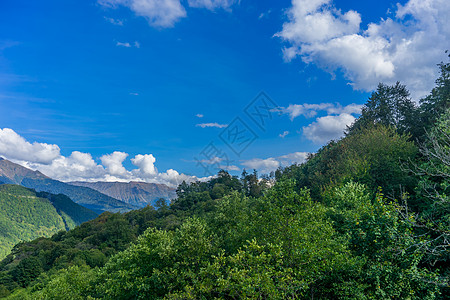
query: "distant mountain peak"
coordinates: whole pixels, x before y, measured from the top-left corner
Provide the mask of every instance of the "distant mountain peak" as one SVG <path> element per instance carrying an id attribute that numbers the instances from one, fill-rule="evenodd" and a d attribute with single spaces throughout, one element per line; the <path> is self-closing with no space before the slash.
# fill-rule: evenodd
<path id="1" fill-rule="evenodd" d="M 132 182 L 101 182 L 70 182 L 71 185 L 87 187 L 96 190 L 111 197 L 118 199 L 127 203 L 141 207 L 144 207 L 148 205 L 153 205 L 156 200 L 162 198 L 168 201 L 176 197 L 176 189 L 167 186 L 163 184 L 131 181 Z"/>
<path id="2" fill-rule="evenodd" d="M 24 178 L 41 179 L 48 179 L 50 178 L 39 171 L 35 171 L 22 166 L 18 164 L 12 162 L 1 157 L 0 162 L 0 176 L 8 178 L 11 182 L 9 183 L 19 184 Z"/>
<path id="3" fill-rule="evenodd" d="M 63 194 L 67 196 L 76 203 L 77 203 L 94 211 L 100 213 L 104 211 L 119 212 L 123 212 L 139 208 L 102 193 L 92 188 L 72 185 L 56 180 L 50 178 L 38 171 L 34 171 L 5 159 L 0 159 L 0 184 L 17 184 L 40 191 L 56 194 Z"/>

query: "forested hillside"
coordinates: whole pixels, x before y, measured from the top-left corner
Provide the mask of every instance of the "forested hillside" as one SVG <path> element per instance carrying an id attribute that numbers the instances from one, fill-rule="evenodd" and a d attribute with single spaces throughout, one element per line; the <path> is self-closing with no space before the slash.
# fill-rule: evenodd
<path id="1" fill-rule="evenodd" d="M 349 128 L 344 138 L 328 143 L 303 164 L 287 167 L 261 179 L 256 172 L 244 172 L 239 179 L 223 171 L 208 182 L 184 183 L 177 188 L 177 199 L 168 207 L 163 200 L 157 203 L 157 210 L 150 207 L 124 214 L 104 213 L 96 219 L 67 232 L 17 245 L 12 252 L 0 265 L 0 293 L 9 299 L 449 299 L 450 245 L 450 64 L 441 63 L 441 73 L 432 92 L 417 105 L 411 101 L 406 87 L 400 84 L 389 86 L 381 84 L 364 106 L 361 117 Z"/>
<path id="2" fill-rule="evenodd" d="M 8 254 L 14 245 L 22 241 L 29 241 L 42 236 L 48 237 L 62 230 L 69 230 L 82 223 L 93 219 L 98 216 L 93 212 L 76 204 L 64 195 L 54 195 L 46 193 L 39 193 L 17 185 L 5 185 L 0 185 L 0 258 L 2 259 Z"/>

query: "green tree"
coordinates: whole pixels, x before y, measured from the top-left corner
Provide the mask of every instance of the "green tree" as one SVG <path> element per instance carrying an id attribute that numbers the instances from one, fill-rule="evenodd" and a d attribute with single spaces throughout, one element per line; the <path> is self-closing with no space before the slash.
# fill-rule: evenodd
<path id="1" fill-rule="evenodd" d="M 392 127 L 386 127 L 382 125 L 372 125 L 368 127 L 360 129 L 336 142 L 330 142 L 309 158 L 305 164 L 291 166 L 285 169 L 281 177 L 296 179 L 298 189 L 305 187 L 310 188 L 313 199 L 321 201 L 323 192 L 330 187 L 337 187 L 349 181 L 356 181 L 367 185 L 370 190 L 375 191 L 380 187 L 388 194 L 392 196 L 398 196 L 401 189 L 413 193 L 416 181 L 412 174 L 407 174 L 401 169 L 402 163 L 415 159 L 418 151 L 414 143 L 410 139 L 410 135 L 400 134 Z"/>
<path id="2" fill-rule="evenodd" d="M 424 268 L 420 268 L 421 253 L 416 251 L 414 246 L 417 242 L 412 232 L 412 227 L 410 223 L 401 218 L 394 203 L 389 203 L 379 191 L 374 199 L 363 185 L 351 182 L 327 195 L 326 203 L 331 207 L 329 213 L 334 223 L 336 230 L 346 237 L 348 246 L 353 256 L 358 257 L 358 264 L 355 264 L 353 269 L 343 277 L 351 276 L 351 282 L 360 288 L 359 294 L 365 299 L 433 299 L 438 293 L 438 288 L 434 283 L 437 278 L 436 274 L 429 272 Z M 336 285 L 336 277 L 329 286 L 340 289 Z"/>
<path id="3" fill-rule="evenodd" d="M 449 109 L 450 109 L 450 62 L 446 63 L 442 62 L 438 65 L 439 67 L 440 75 L 436 81 L 436 85 L 428 96 L 420 100 L 421 122 L 420 122 L 423 126 L 421 133 L 424 138 L 427 130 L 434 126 L 439 117 Z M 449 56 L 450 59 L 450 53 Z"/>
<path id="4" fill-rule="evenodd" d="M 20 261 L 18 265 L 16 266 L 12 272 L 12 275 L 14 279 L 20 286 L 24 287 L 28 286 L 31 282 L 39 276 L 43 270 L 41 262 L 38 258 L 34 257 L 30 257 Z"/>
<path id="5" fill-rule="evenodd" d="M 349 132 L 369 126 L 374 124 L 378 124 L 395 127 L 400 133 L 409 133 L 414 134 L 416 130 L 416 126 L 418 114 L 417 108 L 415 107 L 414 103 L 410 98 L 410 94 L 405 85 L 401 85 L 398 81 L 395 85 L 389 86 L 382 83 L 379 84 L 377 89 L 371 96 L 364 106 L 361 115 L 353 125 L 349 127 Z"/>
<path id="6" fill-rule="evenodd" d="M 416 195 L 413 199 L 413 204 L 406 196 L 403 205 L 403 212 L 405 220 L 409 221 L 416 229 L 416 234 L 421 237 L 416 246 L 420 250 L 426 253 L 424 261 L 430 267 L 434 269 L 441 269 L 441 276 L 440 285 L 447 285 L 446 293 L 450 292 L 448 285 L 450 282 L 450 272 L 448 269 L 448 263 L 450 260 L 450 255 L 449 251 L 450 247 L 450 108 L 438 119 L 436 124 L 427 134 L 427 139 L 421 147 L 421 152 L 424 157 L 423 161 L 412 166 L 412 170 L 420 179 L 416 189 Z"/>

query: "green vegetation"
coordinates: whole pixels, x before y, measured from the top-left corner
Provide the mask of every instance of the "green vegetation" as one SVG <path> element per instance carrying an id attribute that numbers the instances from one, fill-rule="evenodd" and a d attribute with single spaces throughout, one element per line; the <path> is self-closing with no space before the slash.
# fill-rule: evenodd
<path id="1" fill-rule="evenodd" d="M 223 171 L 208 182 L 184 183 L 177 188 L 178 198 L 169 206 L 162 200 L 157 202 L 157 209 L 150 207 L 122 214 L 106 213 L 67 232 L 16 245 L 11 254 L 0 263 L 0 294 L 11 299 L 449 299 L 450 167 L 450 85 L 450 64 L 440 64 L 441 76 L 431 94 L 418 108 L 409 99 L 408 91 L 400 83 L 393 86 L 381 85 L 368 101 L 361 116 L 341 140 L 331 142 L 310 157 L 306 163 L 277 170 L 274 175 L 261 180 L 256 172 L 234 177 Z M 424 122 L 411 122 L 412 115 Z"/>
<path id="2" fill-rule="evenodd" d="M 18 185 L 0 185 L 0 258 L 4 258 L 17 243 L 23 241 L 29 241 L 38 237 L 45 236 L 50 236 L 61 230 L 69 230 L 80 224 L 97 216 L 95 213 L 74 203 L 64 195 L 54 195 L 46 193 L 38 193 Z"/>

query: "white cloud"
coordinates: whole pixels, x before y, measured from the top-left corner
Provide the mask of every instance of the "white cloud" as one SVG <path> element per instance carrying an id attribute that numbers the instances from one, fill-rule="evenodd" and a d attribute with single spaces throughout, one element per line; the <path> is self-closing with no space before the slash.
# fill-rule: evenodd
<path id="1" fill-rule="evenodd" d="M 214 10 L 220 8 L 226 9 L 226 10 L 230 9 L 232 5 L 240 1 L 232 0 L 188 0 L 188 3 L 190 7 L 199 8 L 205 8 L 210 10 Z"/>
<path id="2" fill-rule="evenodd" d="M 228 171 L 239 171 L 241 170 L 238 166 L 232 165 L 220 165 L 220 169 Z"/>
<path id="3" fill-rule="evenodd" d="M 363 105 L 354 104 L 354 103 L 344 106 L 345 107 L 341 106 L 339 103 L 334 106 L 332 106 L 326 109 L 326 112 L 329 114 L 340 114 L 344 113 L 349 114 L 361 114 L 361 112 Z"/>
<path id="4" fill-rule="evenodd" d="M 204 123 L 200 124 L 197 124 L 196 127 L 207 128 L 224 128 L 228 126 L 227 124 L 211 123 Z"/>
<path id="5" fill-rule="evenodd" d="M 289 134 L 289 131 L 285 131 L 281 134 L 279 134 L 279 137 L 284 138 Z"/>
<path id="6" fill-rule="evenodd" d="M 212 177 L 198 178 L 195 176 L 185 175 L 187 174 L 181 174 L 177 171 L 172 169 L 170 169 L 166 171 L 166 172 L 158 174 L 158 178 L 159 182 L 163 182 L 167 185 L 174 187 L 178 186 L 180 184 L 184 181 L 188 182 L 188 183 L 196 181 L 204 181 L 209 179 Z"/>
<path id="7" fill-rule="evenodd" d="M 297 163 L 295 164 L 300 164 L 306 161 L 309 154 L 310 153 L 304 152 L 297 152 L 293 153 L 277 157 L 277 160 L 280 162 L 281 166 L 287 166 Z"/>
<path id="8" fill-rule="evenodd" d="M 264 12 L 259 15 L 258 19 L 260 19 L 260 20 L 264 18 L 268 18 L 271 13 L 271 10 L 266 11 L 268 12 Z"/>
<path id="9" fill-rule="evenodd" d="M 104 16 L 105 20 L 114 25 L 123 26 L 123 20 L 116 19 L 112 18 L 105 17 Z"/>
<path id="10" fill-rule="evenodd" d="M 290 104 L 287 108 L 281 107 L 277 110 L 283 114 L 288 114 L 291 120 L 296 118 L 301 115 L 307 118 L 311 118 L 316 116 L 320 111 L 325 111 L 329 114 L 339 114 L 343 113 L 352 114 L 361 114 L 362 105 L 358 105 L 353 103 L 343 107 L 340 103 L 331 103 L 311 104 L 305 103 L 303 104 Z"/>
<path id="11" fill-rule="evenodd" d="M 116 46 L 120 47 L 124 47 L 129 48 L 131 47 L 131 44 L 127 42 L 123 43 L 121 42 L 116 42 Z"/>
<path id="12" fill-rule="evenodd" d="M 146 176 L 152 176 L 157 174 L 158 172 L 154 164 L 156 161 L 155 157 L 151 154 L 147 154 L 145 155 L 136 155 L 135 158 L 131 159 L 132 163 L 139 168 L 139 171 Z"/>
<path id="13" fill-rule="evenodd" d="M 63 181 L 83 181 L 92 178 L 103 179 L 107 172 L 103 166 L 99 165 L 95 162 L 90 154 L 77 151 L 74 151 L 68 158 L 61 155 L 53 160 L 51 163 L 46 165 L 32 162 L 27 160 L 15 161 L 17 163 L 34 170 L 38 170 L 51 178 Z M 13 160 L 9 157 L 5 158 Z"/>
<path id="14" fill-rule="evenodd" d="M 215 156 L 210 159 L 208 159 L 200 160 L 199 162 L 212 165 L 213 164 L 217 164 L 225 160 L 225 158 L 222 158 L 220 157 Z"/>
<path id="15" fill-rule="evenodd" d="M 150 26 L 163 28 L 172 27 L 181 19 L 187 17 L 186 8 L 182 5 L 181 0 L 98 0 L 98 3 L 103 6 L 114 9 L 120 6 L 126 6 L 138 16 L 141 16 L 146 18 Z M 237 3 L 240 3 L 240 0 L 188 0 L 187 3 L 191 8 L 205 8 L 212 11 L 219 9 L 230 11 L 232 6 Z M 123 25 L 123 21 L 105 17 L 105 20 L 116 25 Z M 140 47 L 135 45 L 138 49 Z"/>
<path id="16" fill-rule="evenodd" d="M 346 127 L 354 122 L 356 118 L 352 115 L 357 115 L 361 113 L 362 105 L 354 104 L 354 103 L 344 106 L 339 103 L 331 103 L 311 104 L 305 103 L 303 104 L 290 104 L 287 108 L 281 107 L 277 110 L 282 114 L 289 115 L 291 121 L 300 116 L 308 118 L 316 117 L 320 112 L 326 112 L 328 116 L 318 117 L 314 122 L 307 126 L 303 127 L 303 134 L 307 139 L 319 144 L 326 142 L 332 139 L 336 139 L 342 136 Z M 279 137 L 285 137 L 284 133 Z"/>
<path id="17" fill-rule="evenodd" d="M 201 118 L 205 117 L 204 116 L 203 114 L 197 114 L 196 117 Z"/>
<path id="18" fill-rule="evenodd" d="M 105 155 L 103 155 L 100 159 L 103 165 L 109 173 L 109 174 L 118 176 L 122 176 L 128 173 L 127 172 L 127 171 L 123 165 L 123 161 L 127 158 L 128 154 L 123 152 L 116 151 L 111 154 Z"/>
<path id="19" fill-rule="evenodd" d="M 121 42 L 117 41 L 116 44 L 116 46 L 120 47 L 131 48 L 131 47 L 140 48 L 140 43 L 136 41 L 132 44 L 131 44 L 128 42 Z"/>
<path id="20" fill-rule="evenodd" d="M 296 163 L 300 164 L 306 161 L 307 157 L 308 157 L 309 153 L 303 152 L 297 152 L 277 157 L 272 157 L 265 159 L 256 158 L 254 159 L 243 161 L 241 164 L 248 168 L 257 170 L 263 173 L 269 173 L 276 170 L 280 167 L 285 167 Z"/>
<path id="21" fill-rule="evenodd" d="M 180 0 L 99 0 L 98 2 L 102 5 L 113 8 L 120 6 L 125 6 L 132 10 L 137 16 L 145 17 L 150 25 L 156 27 L 173 27 L 175 23 L 182 18 L 186 17 L 186 13 L 185 9 L 180 2 Z"/>
<path id="22" fill-rule="evenodd" d="M 60 156 L 60 148 L 56 145 L 53 144 L 39 143 L 38 142 L 30 143 L 11 129 L 7 128 L 4 129 L 0 129 L 0 154 L 13 159 L 22 160 L 28 160 L 31 162 L 45 164 L 49 164 L 56 158 Z"/>
<path id="23" fill-rule="evenodd" d="M 322 111 L 327 109 L 328 108 L 333 105 L 332 103 L 316 104 L 310 104 L 306 103 L 304 104 L 291 104 L 286 108 L 282 108 L 280 109 L 281 113 L 289 115 L 291 120 L 292 120 L 301 115 L 305 117 L 310 118 L 316 116 L 318 111 Z"/>
<path id="24" fill-rule="evenodd" d="M 155 166 L 156 158 L 151 154 L 139 154 L 130 160 L 137 168 L 130 171 L 125 168 L 123 164 L 129 156 L 128 153 L 116 151 L 110 154 L 107 154 L 100 157 L 101 164 L 99 164 L 93 159 L 92 154 L 73 151 L 68 157 L 61 155 L 60 148 L 56 145 L 35 142 L 31 143 L 27 141 L 21 136 L 10 128 L 0 129 L 0 156 L 26 167 L 34 170 L 38 170 L 49 177 L 58 180 L 66 182 L 73 181 L 106 181 L 113 182 L 117 181 L 124 182 L 135 181 L 161 183 L 174 187 L 183 180 L 190 182 L 207 179 L 179 173 L 172 168 L 160 174 Z"/>
<path id="25" fill-rule="evenodd" d="M 328 7 L 332 0 L 292 0 L 292 6 L 287 13 L 290 21 L 283 25 L 283 30 L 277 35 L 289 41 L 299 42 L 302 44 L 311 44 L 324 41 L 347 34 L 351 34 L 358 31 L 361 20 L 360 15 L 354 11 L 350 11 L 344 14 L 337 10 Z"/>
<path id="26" fill-rule="evenodd" d="M 234 165 L 230 165 L 231 161 L 230 161 L 225 157 L 219 157 L 215 156 L 209 159 L 197 160 L 196 158 L 195 162 L 203 164 L 212 165 L 214 165 L 213 169 L 217 170 L 236 171 L 240 171 L 240 168 Z M 206 173 L 210 173 L 209 169 Z"/>
<path id="27" fill-rule="evenodd" d="M 330 72 L 342 70 L 355 89 L 370 91 L 376 88 L 379 82 L 391 84 L 398 80 L 406 84 L 411 91 L 415 99 L 428 93 L 434 85 L 434 81 L 437 76 L 436 64 L 445 58 L 444 50 L 448 49 L 448 42 L 450 38 L 450 23 L 448 19 L 450 12 L 450 6 L 447 0 L 410 0 L 404 5 L 397 4 L 397 10 L 394 17 L 383 18 L 377 23 L 370 23 L 365 31 L 361 27 L 361 16 L 356 12 L 351 10 L 344 13 L 333 7 L 333 0 L 293 0 L 291 8 L 287 11 L 288 21 L 284 23 L 282 31 L 275 34 L 289 44 L 283 51 L 285 59 L 289 61 L 298 56 L 306 63 L 314 63 Z"/>
<path id="28" fill-rule="evenodd" d="M 347 113 L 343 113 L 336 116 L 331 115 L 323 117 L 317 118 L 315 122 L 307 126 L 303 127 L 303 135 L 309 140 L 317 144 L 321 144 L 333 139 L 337 139 L 343 136 L 345 130 L 347 126 L 352 124 L 355 120 L 355 117 Z"/>
<path id="29" fill-rule="evenodd" d="M 258 170 L 263 173 L 269 173 L 272 171 L 274 171 L 279 168 L 281 164 L 280 163 L 276 158 L 269 158 L 265 159 L 256 158 L 242 162 L 242 166 L 243 165 L 248 168 Z"/>

